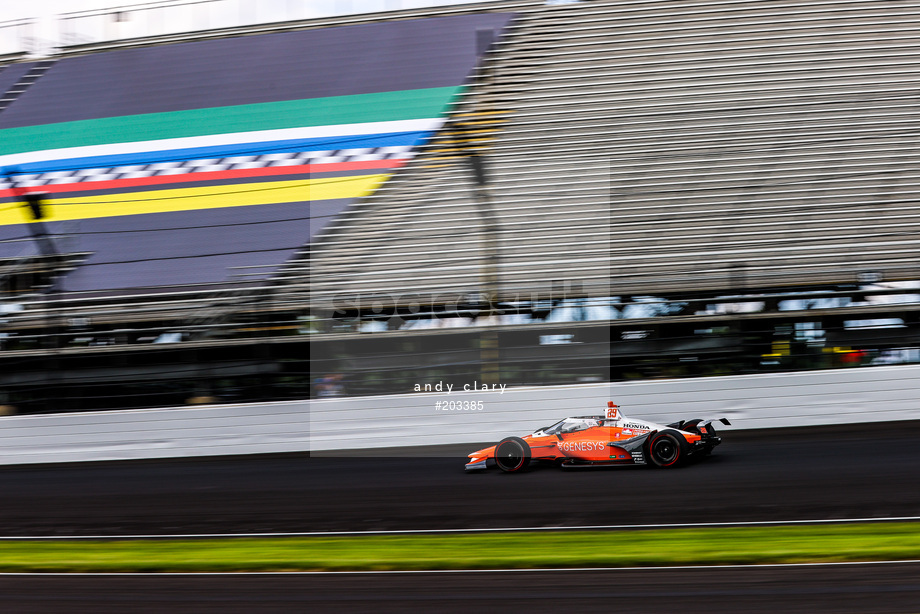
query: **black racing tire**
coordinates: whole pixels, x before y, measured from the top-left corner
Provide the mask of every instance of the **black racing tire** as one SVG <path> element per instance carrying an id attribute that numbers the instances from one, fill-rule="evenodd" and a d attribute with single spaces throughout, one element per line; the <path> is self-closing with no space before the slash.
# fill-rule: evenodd
<path id="1" fill-rule="evenodd" d="M 529 466 L 531 458 L 531 450 L 529 444 L 524 440 L 518 437 L 508 437 L 499 442 L 496 446 L 494 455 L 495 463 L 503 472 L 512 473 L 523 471 Z"/>
<path id="2" fill-rule="evenodd" d="M 658 467 L 669 468 L 680 466 L 686 461 L 689 452 L 686 440 L 681 434 L 673 430 L 665 430 L 654 434 L 650 437 L 646 444 L 647 457 L 650 463 Z"/>

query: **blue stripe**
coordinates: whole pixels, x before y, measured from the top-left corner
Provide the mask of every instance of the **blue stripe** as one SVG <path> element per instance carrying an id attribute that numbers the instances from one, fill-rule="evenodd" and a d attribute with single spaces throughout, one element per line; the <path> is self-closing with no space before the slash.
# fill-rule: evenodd
<path id="1" fill-rule="evenodd" d="M 137 152 L 27 163 L 5 168 L 10 174 L 32 174 L 59 171 L 160 163 L 212 158 L 279 153 L 399 146 L 417 146 L 433 134 L 430 130 L 405 132 L 297 139 L 223 145 L 148 152 Z"/>

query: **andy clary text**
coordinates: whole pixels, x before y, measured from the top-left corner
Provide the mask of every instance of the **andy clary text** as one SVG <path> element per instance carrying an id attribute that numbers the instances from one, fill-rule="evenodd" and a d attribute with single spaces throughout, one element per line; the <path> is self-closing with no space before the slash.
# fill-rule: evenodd
<path id="1" fill-rule="evenodd" d="M 479 392 L 496 391 L 500 394 L 504 393 L 506 386 L 505 384 L 488 384 L 475 381 L 463 385 L 450 383 L 439 382 L 435 384 L 414 384 L 413 392 L 445 392 L 450 395 L 453 391 L 462 392 Z"/>

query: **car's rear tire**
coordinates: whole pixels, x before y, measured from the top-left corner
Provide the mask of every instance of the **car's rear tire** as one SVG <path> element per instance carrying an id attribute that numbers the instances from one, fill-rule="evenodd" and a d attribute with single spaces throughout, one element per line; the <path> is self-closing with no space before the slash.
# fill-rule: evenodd
<path id="1" fill-rule="evenodd" d="M 496 465 L 504 472 L 512 473 L 522 471 L 528 467 L 531 459 L 531 450 L 529 444 L 524 440 L 518 437 L 508 437 L 499 442 L 495 449 L 494 457 Z"/>
<path id="2" fill-rule="evenodd" d="M 646 445 L 647 451 L 647 457 L 654 466 L 668 468 L 679 466 L 684 463 L 688 454 L 688 445 L 685 438 L 679 433 L 672 430 L 665 430 L 652 435 Z"/>

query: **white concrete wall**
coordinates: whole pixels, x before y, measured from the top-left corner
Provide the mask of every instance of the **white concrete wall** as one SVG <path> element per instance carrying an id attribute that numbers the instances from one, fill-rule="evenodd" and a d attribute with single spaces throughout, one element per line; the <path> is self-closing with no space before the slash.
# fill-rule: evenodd
<path id="1" fill-rule="evenodd" d="M 694 418 L 727 417 L 732 423 L 731 430 L 849 423 L 866 420 L 885 421 L 920 419 L 920 366 L 913 365 L 756 375 L 607 383 L 594 385 L 518 388 L 497 392 L 463 392 L 396 395 L 369 398 L 314 401 L 311 407 L 311 442 L 314 450 L 494 441 L 510 434 L 524 434 L 570 415 L 603 414 L 608 400 L 614 400 L 625 415 L 665 423 Z M 482 401 L 483 411 L 436 411 L 436 401 Z M 360 426 L 374 424 L 372 431 Z"/>
<path id="2" fill-rule="evenodd" d="M 668 380 L 648 380 L 587 385 L 519 388 L 485 392 L 460 391 L 256 404 L 0 417 L 0 464 L 14 464 L 283 452 L 343 450 L 494 441 L 510 434 L 523 434 L 567 416 L 601 414 L 610 399 L 621 406 L 625 415 L 665 423 L 686 418 L 728 417 L 734 425 L 727 430 L 833 424 L 864 421 L 920 420 L 920 366 L 911 365 L 742 376 Z M 437 410 L 436 402 L 482 403 L 482 410 Z"/>
<path id="3" fill-rule="evenodd" d="M 306 402 L 211 406 L 0 417 L 0 464 L 19 464 L 132 459 L 303 451 L 309 447 L 309 425 Z"/>

